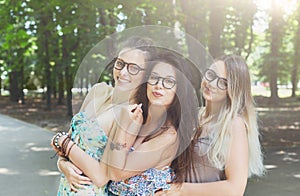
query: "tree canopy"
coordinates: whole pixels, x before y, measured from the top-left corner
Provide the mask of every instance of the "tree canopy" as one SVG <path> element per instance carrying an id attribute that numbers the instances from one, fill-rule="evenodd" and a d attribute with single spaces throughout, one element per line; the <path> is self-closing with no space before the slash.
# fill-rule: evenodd
<path id="1" fill-rule="evenodd" d="M 112 33 L 132 27 L 143 25 L 160 25 L 179 28 L 183 31 L 191 35 L 207 47 L 213 57 L 228 53 L 234 53 L 242 55 L 247 61 L 254 73 L 256 82 L 265 82 L 269 84 L 271 92 L 271 98 L 275 103 L 278 98 L 278 85 L 284 84 L 292 87 L 291 96 L 296 96 L 297 86 L 299 84 L 300 44 L 300 2 L 295 0 L 268 0 L 264 1 L 248 0 L 243 1 L 233 0 L 195 0 L 191 1 L 177 0 L 130 0 L 126 1 L 116 0 L 105 0 L 101 1 L 91 0 L 75 0 L 71 1 L 51 0 L 46 2 L 34 0 L 0 0 L 0 14 L 1 18 L 0 29 L 0 85 L 1 89 L 9 89 L 11 100 L 15 101 L 22 100 L 25 104 L 24 89 L 32 90 L 43 89 L 47 107 L 50 110 L 53 98 L 57 98 L 59 105 L 66 101 L 69 107 L 69 115 L 71 113 L 72 85 L 76 71 L 83 58 L 96 43 Z M 84 81 L 81 87 L 88 87 L 90 81 Z M 188 49 L 190 43 L 185 43 Z"/>

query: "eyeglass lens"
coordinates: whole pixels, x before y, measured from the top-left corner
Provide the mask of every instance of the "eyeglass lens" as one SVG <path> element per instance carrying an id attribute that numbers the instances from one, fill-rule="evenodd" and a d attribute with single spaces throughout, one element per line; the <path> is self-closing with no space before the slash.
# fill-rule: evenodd
<path id="1" fill-rule="evenodd" d="M 170 78 L 165 78 L 153 75 L 151 75 L 148 80 L 148 83 L 151 85 L 157 85 L 160 79 L 161 81 L 162 79 L 162 84 L 164 88 L 169 89 L 173 88 L 175 86 L 176 82 L 176 81 Z"/>
<path id="2" fill-rule="evenodd" d="M 139 72 L 145 70 L 141 68 L 141 67 L 134 63 L 128 63 L 123 60 L 119 58 L 117 58 L 115 64 L 114 68 L 118 70 L 122 70 L 127 64 L 127 70 L 131 75 L 135 75 L 139 73 Z"/>
<path id="3" fill-rule="evenodd" d="M 222 90 L 226 90 L 227 88 L 227 79 L 219 77 L 213 70 L 209 69 L 207 71 L 206 69 L 205 76 L 204 74 L 206 80 L 210 82 L 211 82 L 216 79 L 217 79 L 217 87 L 221 89 Z"/>

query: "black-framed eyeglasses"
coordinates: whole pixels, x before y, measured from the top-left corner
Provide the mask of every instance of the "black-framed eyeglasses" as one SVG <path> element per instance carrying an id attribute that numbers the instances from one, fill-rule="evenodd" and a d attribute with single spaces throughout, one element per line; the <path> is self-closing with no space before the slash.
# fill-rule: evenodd
<path id="1" fill-rule="evenodd" d="M 222 90 L 226 90 L 227 88 L 227 79 L 220 77 L 211 69 L 207 69 L 204 74 L 205 79 L 209 82 L 211 82 L 215 80 L 216 78 L 217 80 L 217 87 Z"/>
<path id="2" fill-rule="evenodd" d="M 161 81 L 162 79 L 162 84 L 164 88 L 168 89 L 172 89 L 176 84 L 176 81 L 174 79 L 161 77 L 153 74 L 151 74 L 148 79 L 148 84 L 153 85 L 157 85 L 160 79 Z"/>
<path id="3" fill-rule="evenodd" d="M 119 58 L 115 58 L 114 68 L 118 70 L 122 70 L 127 64 L 127 70 L 129 74 L 133 75 L 137 75 L 140 71 L 144 71 L 145 69 L 142 68 L 138 65 L 134 63 L 128 63 L 123 60 L 124 59 Z"/>

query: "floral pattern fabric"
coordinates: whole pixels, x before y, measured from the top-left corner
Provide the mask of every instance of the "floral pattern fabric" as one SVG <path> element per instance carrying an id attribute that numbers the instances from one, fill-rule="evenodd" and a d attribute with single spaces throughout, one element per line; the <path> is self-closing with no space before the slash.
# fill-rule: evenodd
<path id="1" fill-rule="evenodd" d="M 87 118 L 84 112 L 80 112 L 73 116 L 71 121 L 71 125 L 72 131 L 71 138 L 77 145 L 79 147 L 92 157 L 98 161 L 100 161 L 104 152 L 105 147 L 108 139 L 105 133 L 101 128 L 96 121 Z M 59 188 L 57 196 L 102 196 L 107 195 L 106 190 L 106 186 L 102 187 L 98 187 L 92 184 L 90 185 L 85 185 L 85 189 L 81 189 L 77 192 L 72 191 L 66 178 L 63 173 L 61 176 Z"/>
<path id="2" fill-rule="evenodd" d="M 115 195 L 142 196 L 154 195 L 155 191 L 162 190 L 167 190 L 171 188 L 169 184 L 174 178 L 174 173 L 170 167 L 165 167 L 164 169 L 160 170 L 152 168 L 147 170 L 140 175 L 135 176 L 125 180 L 117 182 L 111 181 L 105 186 L 101 187 L 92 184 L 90 185 L 85 185 L 85 189 L 81 189 L 77 192 L 72 191 L 66 178 L 63 173 L 61 177 L 57 196 L 105 196 L 115 194 Z M 104 130 L 103 131 L 96 120 L 88 119 L 84 112 L 80 112 L 73 116 L 71 122 L 71 126 L 72 130 L 71 139 L 83 150 L 93 158 L 98 161 L 100 161 L 104 152 L 108 139 L 108 138 Z"/>
<path id="3" fill-rule="evenodd" d="M 164 169 L 160 170 L 153 168 L 147 170 L 140 175 L 135 176 L 130 178 L 129 179 L 117 182 L 113 182 L 113 181 L 109 183 L 108 188 L 109 192 L 110 192 L 116 195 L 137 196 L 149 196 L 154 195 L 155 192 L 159 190 L 168 190 L 170 189 L 170 185 L 169 183 L 173 180 L 175 176 L 174 173 L 170 167 L 165 167 Z"/>

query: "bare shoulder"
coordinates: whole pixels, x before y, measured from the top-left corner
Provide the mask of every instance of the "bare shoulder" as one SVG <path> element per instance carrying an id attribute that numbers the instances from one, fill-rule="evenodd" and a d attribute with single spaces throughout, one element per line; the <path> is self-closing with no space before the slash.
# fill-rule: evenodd
<path id="1" fill-rule="evenodd" d="M 246 125 L 244 119 L 240 116 L 238 116 L 234 118 L 231 123 L 232 128 L 233 132 L 233 133 L 240 132 L 246 132 Z"/>
<path id="2" fill-rule="evenodd" d="M 92 89 L 95 89 L 104 87 L 109 86 L 104 82 L 99 82 L 101 83 L 97 83 L 92 86 Z"/>
<path id="3" fill-rule="evenodd" d="M 98 92 L 105 92 L 110 91 L 114 88 L 113 87 L 109 85 L 104 82 L 100 82 L 102 83 L 98 83 L 94 85 L 93 86 L 91 89 L 91 91 Z"/>
<path id="4" fill-rule="evenodd" d="M 177 132 L 175 128 L 176 127 L 171 126 L 167 128 L 160 136 L 160 138 L 164 140 L 165 141 L 169 142 L 173 142 L 177 137 Z"/>

